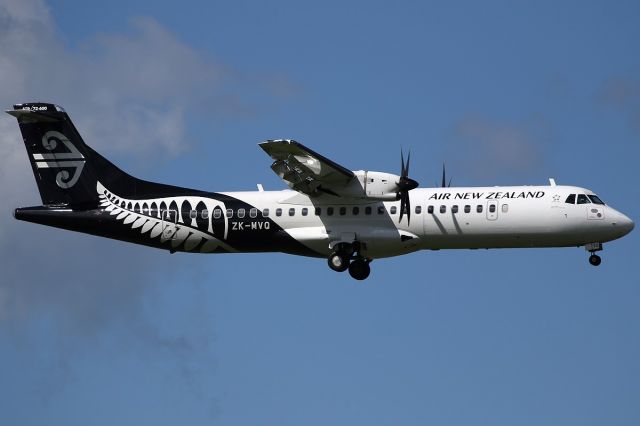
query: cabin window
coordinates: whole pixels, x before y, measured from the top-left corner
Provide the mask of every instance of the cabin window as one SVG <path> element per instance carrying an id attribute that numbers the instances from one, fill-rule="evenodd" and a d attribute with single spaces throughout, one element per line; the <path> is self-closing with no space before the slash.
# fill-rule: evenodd
<path id="1" fill-rule="evenodd" d="M 315 207 L 315 214 L 316 216 L 320 216 L 322 211 L 321 207 Z"/>
<path id="2" fill-rule="evenodd" d="M 295 208 L 290 208 L 288 212 L 289 216 L 294 216 L 295 214 Z"/>
<path id="3" fill-rule="evenodd" d="M 441 205 L 440 208 L 440 213 L 446 213 L 446 207 L 445 205 Z"/>
<path id="4" fill-rule="evenodd" d="M 575 194 L 570 194 L 565 201 L 565 203 L 571 204 L 575 204 Z"/>
<path id="5" fill-rule="evenodd" d="M 282 215 L 282 210 L 281 208 L 277 208 L 276 211 L 276 216 L 278 216 L 278 217 Z"/>
<path id="6" fill-rule="evenodd" d="M 365 209 L 365 214 L 367 215 L 371 215 L 372 211 L 372 210 L 371 206 L 366 206 Z"/>
<path id="7" fill-rule="evenodd" d="M 390 211 L 390 213 L 395 215 L 397 211 L 397 207 L 395 206 L 391 206 Z"/>
<path id="8" fill-rule="evenodd" d="M 308 208 L 302 208 L 301 212 L 302 216 L 307 216 L 308 212 Z"/>
<path id="9" fill-rule="evenodd" d="M 594 204 L 603 205 L 605 204 L 598 196 L 594 195 L 587 195 Z"/>
<path id="10" fill-rule="evenodd" d="M 385 209 L 384 206 L 378 206 L 377 211 L 379 215 L 381 215 L 385 213 Z"/>
<path id="11" fill-rule="evenodd" d="M 226 214 L 227 218 L 233 218 L 233 210 L 231 209 L 226 209 Z"/>
<path id="12" fill-rule="evenodd" d="M 494 204 L 490 204 L 489 207 L 489 212 L 491 213 L 495 213 L 496 211 L 496 205 Z"/>
<path id="13" fill-rule="evenodd" d="M 507 213 L 508 211 L 508 204 L 503 204 L 501 208 L 503 213 Z"/>
<path id="14" fill-rule="evenodd" d="M 268 218 L 270 213 L 268 208 L 264 208 L 262 212 L 262 216 L 266 218 L 267 216 Z"/>
<path id="15" fill-rule="evenodd" d="M 352 210 L 352 214 L 354 215 L 358 215 L 359 213 L 359 207 L 355 206 L 354 206 Z"/>
<path id="16" fill-rule="evenodd" d="M 428 206 L 427 210 L 428 214 L 433 214 L 434 212 L 434 206 L 430 205 L 431 206 Z"/>
<path id="17" fill-rule="evenodd" d="M 190 210 L 189 217 L 192 219 L 196 219 L 197 217 L 197 211 L 195 210 Z"/>
<path id="18" fill-rule="evenodd" d="M 339 214 L 342 216 L 346 214 L 346 207 L 340 207 L 339 210 Z"/>
<path id="19" fill-rule="evenodd" d="M 251 210 L 250 208 L 249 216 L 252 218 L 256 218 L 257 216 L 257 210 L 256 208 L 252 208 Z"/>
<path id="20" fill-rule="evenodd" d="M 471 210 L 471 206 L 469 205 L 465 205 L 464 208 L 464 212 L 466 213 L 470 213 Z"/>
<path id="21" fill-rule="evenodd" d="M 327 210 L 327 214 L 328 216 L 332 216 L 334 212 L 334 208 L 332 207 L 328 207 Z"/>
<path id="22" fill-rule="evenodd" d="M 240 218 L 244 218 L 245 216 L 245 210 L 244 208 L 240 208 L 237 212 L 237 217 Z"/>
<path id="23" fill-rule="evenodd" d="M 148 206 L 145 202 L 142 209 L 143 213 L 144 214 L 148 214 Z M 197 212 L 196 215 L 197 217 Z"/>
<path id="24" fill-rule="evenodd" d="M 220 218 L 222 214 L 222 210 L 218 208 L 215 208 L 213 212 L 213 218 L 216 219 L 220 219 Z"/>
<path id="25" fill-rule="evenodd" d="M 415 207 L 415 212 L 416 214 L 420 214 L 422 210 L 421 207 L 421 205 L 420 207 L 419 205 Z"/>
<path id="26" fill-rule="evenodd" d="M 483 206 L 481 205 L 477 205 L 477 210 L 476 208 L 477 213 L 482 213 L 483 209 Z"/>
<path id="27" fill-rule="evenodd" d="M 209 215 L 209 211 L 207 209 L 203 209 L 205 210 L 202 210 L 201 214 L 201 218 L 204 219 L 208 219 Z"/>
<path id="28" fill-rule="evenodd" d="M 453 207 L 452 205 L 452 213 L 458 213 L 458 205 L 454 205 Z"/>
<path id="29" fill-rule="evenodd" d="M 590 202 L 586 195 L 582 194 L 578 194 L 577 197 L 577 204 L 586 204 L 590 203 Z"/>

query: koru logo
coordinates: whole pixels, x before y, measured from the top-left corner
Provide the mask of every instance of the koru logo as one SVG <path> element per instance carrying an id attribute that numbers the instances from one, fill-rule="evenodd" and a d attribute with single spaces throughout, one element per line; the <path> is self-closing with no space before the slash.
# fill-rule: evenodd
<path id="1" fill-rule="evenodd" d="M 33 154 L 37 169 L 46 168 L 62 169 L 56 175 L 56 183 L 60 188 L 67 189 L 73 187 L 78 181 L 85 163 L 84 157 L 75 147 L 65 135 L 57 131 L 47 131 L 42 138 L 42 144 L 43 148 L 50 152 L 41 154 Z M 69 152 L 54 152 L 58 146 L 61 142 Z M 73 173 L 71 176 L 70 171 Z"/>

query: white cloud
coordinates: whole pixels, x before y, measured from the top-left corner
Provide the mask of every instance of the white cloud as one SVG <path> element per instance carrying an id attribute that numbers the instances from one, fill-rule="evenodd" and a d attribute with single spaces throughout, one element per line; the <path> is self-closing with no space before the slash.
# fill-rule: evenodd
<path id="1" fill-rule="evenodd" d="M 184 43 L 156 21 L 146 18 L 135 19 L 125 34 L 100 34 L 74 50 L 65 45 L 45 4 L 39 0 L 11 0 L 0 3 L 0 72 L 1 79 L 0 104 L 5 110 L 15 103 L 30 101 L 48 101 L 65 106 L 87 141 L 101 152 L 121 151 L 147 158 L 176 155 L 188 147 L 185 141 L 186 117 L 190 110 L 214 98 L 229 70 Z M 164 253 L 16 221 L 11 216 L 13 207 L 40 204 L 40 199 L 17 124 L 13 117 L 6 115 L 0 121 L 0 196 L 2 203 L 0 222 L 0 255 L 2 271 L 0 282 L 0 323 L 21 324 L 46 314 L 56 318 L 70 334 L 87 335 L 122 317 L 141 319 L 140 306 L 151 284 L 149 278 L 169 269 Z M 105 266 L 116 273 L 104 274 Z"/>

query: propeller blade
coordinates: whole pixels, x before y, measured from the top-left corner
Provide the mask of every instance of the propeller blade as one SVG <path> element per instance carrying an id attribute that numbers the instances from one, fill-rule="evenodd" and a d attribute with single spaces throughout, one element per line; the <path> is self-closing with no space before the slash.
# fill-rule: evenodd
<path id="1" fill-rule="evenodd" d="M 446 175 L 445 168 L 445 164 L 443 161 L 442 176 L 441 187 L 444 188 L 446 187 Z"/>
<path id="2" fill-rule="evenodd" d="M 405 172 L 405 177 L 408 177 L 410 164 L 410 159 L 411 151 L 409 151 L 407 159 L 406 167 Z"/>
<path id="3" fill-rule="evenodd" d="M 401 178 L 405 177 L 406 176 L 405 169 L 404 157 L 402 147 L 401 150 Z"/>

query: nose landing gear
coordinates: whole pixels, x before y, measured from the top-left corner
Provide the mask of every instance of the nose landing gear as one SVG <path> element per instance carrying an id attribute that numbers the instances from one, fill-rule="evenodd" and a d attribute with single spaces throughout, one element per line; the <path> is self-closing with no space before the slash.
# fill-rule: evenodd
<path id="1" fill-rule="evenodd" d="M 589 258 L 589 263 L 594 266 L 598 266 L 600 265 L 602 260 L 601 257 L 596 254 L 594 254 L 598 251 L 602 251 L 603 247 L 601 243 L 590 243 L 585 245 L 585 249 L 591 253 L 590 257 Z"/>

